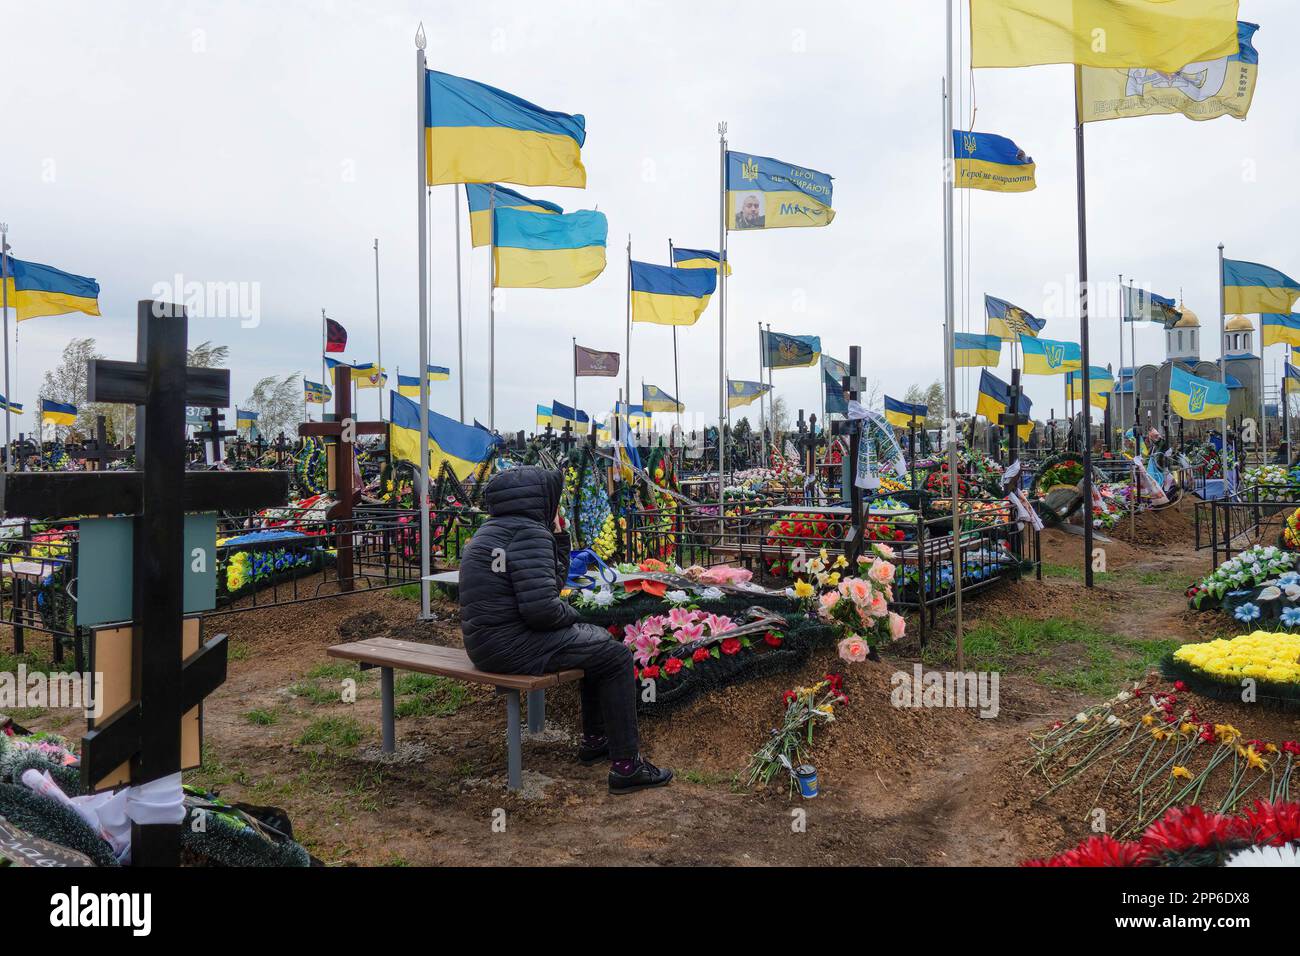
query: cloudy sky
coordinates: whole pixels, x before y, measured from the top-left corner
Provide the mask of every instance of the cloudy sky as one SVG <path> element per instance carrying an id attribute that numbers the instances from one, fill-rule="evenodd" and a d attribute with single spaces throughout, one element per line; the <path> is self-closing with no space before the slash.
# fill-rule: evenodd
<path id="1" fill-rule="evenodd" d="M 941 376 L 943 303 L 940 84 L 945 65 L 942 0 L 718 4 L 665 0 L 502 0 L 472 4 L 382 2 L 170 2 L 86 0 L 11 5 L 0 38 L 0 113 L 5 117 L 0 208 L 15 255 L 99 279 L 103 318 L 74 315 L 22 323 L 11 397 L 28 403 L 69 337 L 92 335 L 109 357 L 133 357 L 135 303 L 181 283 L 237 283 L 258 320 L 210 316 L 191 322 L 191 340 L 229 344 L 237 400 L 263 375 L 319 374 L 320 309 L 349 328 L 349 360 L 376 359 L 373 239 L 380 240 L 383 365 L 411 372 L 418 366 L 414 32 L 424 21 L 430 66 L 502 87 L 548 108 L 586 115 L 588 189 L 528 189 L 569 209 L 598 208 L 609 218 L 608 268 L 592 285 L 572 290 L 506 290 L 497 294 L 497 426 L 528 426 L 534 404 L 572 398 L 570 342 L 624 352 L 625 244 L 637 259 L 665 263 L 669 239 L 688 247 L 718 246 L 718 121 L 728 122 L 731 147 L 815 168 L 835 176 L 833 225 L 731 236 L 727 364 L 733 378 L 758 377 L 758 323 L 780 331 L 821 335 L 824 351 L 846 359 L 849 345 L 862 345 L 866 373 L 891 395 Z M 1194 123 L 1176 115 L 1087 126 L 1089 268 L 1094 282 L 1123 276 L 1184 299 L 1210 328 L 1203 352 L 1217 353 L 1217 248 L 1300 275 L 1292 196 L 1300 128 L 1293 117 L 1300 65 L 1283 51 L 1300 30 L 1300 10 L 1286 0 L 1242 0 L 1241 18 L 1259 23 L 1260 80 L 1249 119 Z M 1048 318 L 1047 337 L 1078 340 L 1073 284 L 1077 270 L 1072 80 L 1068 67 L 969 71 L 966 44 L 959 41 L 957 124 L 1011 137 L 1037 161 L 1037 191 L 1020 195 L 958 191 L 959 329 L 983 331 L 982 293 L 997 294 Z M 453 367 L 452 381 L 434 384 L 434 409 L 457 415 L 454 187 L 433 189 L 431 362 Z M 466 415 L 487 419 L 487 251 L 469 250 L 467 229 L 462 264 Z M 717 417 L 719 311 L 715 300 L 696 327 L 679 331 L 681 399 L 704 417 Z M 671 330 L 641 325 L 632 331 L 631 378 L 673 389 Z M 817 370 L 777 371 L 776 386 L 795 408 L 819 408 Z M 1118 363 L 1117 313 L 1099 308 L 1092 321 L 1093 364 Z M 582 379 L 578 403 L 592 410 L 609 408 L 621 379 Z M 1037 418 L 1061 404 L 1060 378 L 1027 379 Z M 1163 358 L 1162 333 L 1138 329 L 1139 361 Z M 975 376 L 965 376 L 962 409 L 972 408 Z M 376 392 L 363 393 L 362 413 L 377 413 Z M 1281 366 L 1282 347 L 1272 348 L 1266 367 Z"/>

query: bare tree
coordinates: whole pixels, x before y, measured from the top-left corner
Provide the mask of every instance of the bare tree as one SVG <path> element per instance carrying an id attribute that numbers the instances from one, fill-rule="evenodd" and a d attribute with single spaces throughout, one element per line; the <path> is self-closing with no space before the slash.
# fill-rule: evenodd
<path id="1" fill-rule="evenodd" d="M 104 357 L 96 348 L 95 338 L 73 338 L 65 347 L 59 363 L 54 369 L 45 372 L 38 399 L 74 405 L 79 411 L 72 427 L 73 435 L 86 436 L 93 434 L 97 415 L 104 415 L 111 422 L 116 418 L 121 418 L 118 406 L 102 404 L 90 404 L 86 403 L 87 387 L 87 362 Z"/>
<path id="2" fill-rule="evenodd" d="M 220 368 L 225 367 L 229 357 L 229 347 L 225 345 L 215 345 L 209 341 L 205 341 L 187 351 L 187 365 L 192 367 L 213 368 Z"/>
<path id="3" fill-rule="evenodd" d="M 239 407 L 258 414 L 258 430 L 264 435 L 274 435 L 281 431 L 294 431 L 301 418 L 302 394 L 301 377 L 299 373 L 293 373 L 282 378 L 268 376 L 257 382 L 251 394 Z"/>
<path id="4" fill-rule="evenodd" d="M 945 406 L 945 397 L 943 387 L 939 380 L 935 380 L 929 386 L 911 385 L 906 391 L 904 401 L 913 404 L 925 404 L 928 410 L 926 421 L 926 428 L 942 428 L 943 411 Z"/>

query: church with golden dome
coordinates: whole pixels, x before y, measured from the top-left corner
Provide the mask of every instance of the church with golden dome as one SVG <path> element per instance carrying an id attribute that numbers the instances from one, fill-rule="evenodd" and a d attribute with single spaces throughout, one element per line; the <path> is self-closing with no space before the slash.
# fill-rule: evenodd
<path id="1" fill-rule="evenodd" d="M 1125 430 L 1132 424 L 1135 385 L 1137 395 L 1139 422 L 1144 432 L 1152 426 L 1163 430 L 1172 366 L 1176 363 L 1194 375 L 1215 381 L 1221 380 L 1221 362 L 1226 363 L 1227 381 L 1230 397 L 1228 415 L 1230 423 L 1242 418 L 1260 419 L 1260 396 L 1264 388 L 1262 362 L 1257 350 L 1257 330 L 1253 321 L 1243 315 L 1228 316 L 1224 326 L 1222 348 L 1223 359 L 1202 360 L 1200 356 L 1202 327 L 1198 316 L 1180 301 L 1181 319 L 1173 326 L 1165 330 L 1165 359 L 1160 365 L 1144 364 L 1120 369 L 1111 401 L 1112 414 L 1122 414 Z M 1189 435 L 1193 427 L 1206 432 L 1217 427 L 1217 422 L 1185 422 L 1183 431 Z M 1170 413 L 1170 426 L 1176 429 L 1177 417 Z"/>

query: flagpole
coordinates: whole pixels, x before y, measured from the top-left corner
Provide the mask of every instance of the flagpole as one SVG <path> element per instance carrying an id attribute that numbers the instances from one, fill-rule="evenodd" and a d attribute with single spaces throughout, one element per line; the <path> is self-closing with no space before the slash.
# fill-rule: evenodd
<path id="1" fill-rule="evenodd" d="M 718 447 L 719 485 L 718 495 L 720 532 L 724 528 L 725 505 L 725 451 L 726 439 L 724 430 L 726 411 L 725 361 L 726 357 L 726 269 L 721 267 L 727 260 L 726 189 L 727 138 L 727 124 L 724 120 L 718 124 L 720 152 L 719 209 L 719 376 L 719 424 Z"/>
<path id="2" fill-rule="evenodd" d="M 379 370 L 379 376 L 380 386 L 378 390 L 379 412 L 380 422 L 384 420 L 383 400 L 384 390 L 384 368 L 382 360 L 382 334 L 380 302 L 380 282 L 378 241 L 377 236 L 374 240 L 376 313 L 377 345 L 377 362 Z"/>
<path id="3" fill-rule="evenodd" d="M 322 342 L 321 351 L 321 375 L 322 389 L 325 385 L 327 337 L 326 331 L 327 325 L 325 308 L 321 308 L 321 315 Z M 322 421 L 324 421 L 325 409 L 323 395 L 322 408 Z"/>
<path id="4" fill-rule="evenodd" d="M 9 352 L 9 326 L 8 281 L 10 270 L 7 237 L 8 224 L 0 223 L 0 282 L 2 301 L 0 307 L 3 317 L 4 351 L 5 443 L 5 470 L 11 472 L 13 452 L 11 433 L 11 415 L 10 408 L 14 399 L 11 390 Z"/>
<path id="5" fill-rule="evenodd" d="M 964 652 L 959 487 L 957 476 L 957 427 L 954 317 L 955 307 L 953 240 L 953 179 L 955 171 L 953 151 L 952 68 L 953 56 L 953 17 L 952 0 L 945 2 L 946 28 L 945 76 L 942 89 L 943 111 L 943 200 L 945 295 L 945 393 L 949 478 L 952 507 L 952 570 L 954 582 L 954 617 L 956 665 L 958 671 L 964 670 Z M 923 581 L 921 591 L 923 598 L 925 589 Z M 1018 408 L 1011 413 L 1018 414 Z"/>
<path id="6" fill-rule="evenodd" d="M 489 321 L 488 325 L 489 333 L 489 430 L 495 430 L 495 230 L 495 183 L 490 187 L 488 204 L 490 229 L 489 258 Z"/>
<path id="7" fill-rule="evenodd" d="M 1122 272 L 1118 277 L 1118 281 L 1121 300 L 1121 306 L 1119 318 L 1119 377 L 1118 381 L 1121 388 L 1123 383 L 1124 353 L 1124 319 L 1126 308 L 1126 297 L 1124 291 Z M 1123 446 L 1123 424 L 1125 420 L 1125 404 L 1122 391 L 1117 393 L 1118 401 L 1118 406 L 1117 410 L 1120 429 L 1119 444 L 1119 450 L 1122 458 Z"/>
<path id="8" fill-rule="evenodd" d="M 764 410 L 764 397 L 760 392 L 759 398 L 760 412 L 760 436 L 763 459 L 765 466 L 767 461 L 766 418 Z M 760 362 L 759 371 L 759 378 L 760 390 L 764 380 L 763 373 L 763 353 L 764 349 L 763 324 L 760 320 L 757 324 L 759 332 L 760 343 L 759 358 Z"/>
<path id="9" fill-rule="evenodd" d="M 456 274 L 457 306 L 457 327 L 458 361 L 457 373 L 459 389 L 459 421 L 465 424 L 463 334 L 462 283 L 460 217 L 461 204 L 459 198 L 461 188 L 460 184 L 455 184 L 453 195 L 453 203 L 455 210 Z M 489 256 L 493 252 L 489 247 Z"/>
<path id="10" fill-rule="evenodd" d="M 773 396 L 774 386 L 773 381 L 774 369 L 770 362 L 767 367 L 768 401 L 768 417 L 771 422 L 771 428 L 774 445 L 776 437 Z M 771 329 L 770 323 L 766 323 L 766 329 L 768 336 L 768 341 L 770 341 Z M 760 382 L 763 376 L 760 373 Z M 769 463 L 765 461 L 765 467 Z"/>
<path id="11" fill-rule="evenodd" d="M 418 242 L 417 247 L 419 342 L 419 368 L 428 369 L 428 328 L 429 298 L 431 277 L 428 268 L 428 196 L 425 124 L 427 87 L 424 31 L 421 23 L 416 35 L 417 115 Z M 431 617 L 429 576 L 430 567 L 429 449 L 427 440 L 429 424 L 427 373 L 420 376 L 419 443 L 420 449 L 417 487 L 420 513 L 420 570 L 421 576 L 420 599 L 422 620 Z"/>
<path id="12" fill-rule="evenodd" d="M 631 238 L 629 233 L 626 247 L 627 261 L 627 292 L 625 304 L 626 343 L 625 350 L 625 384 L 626 402 L 628 407 L 627 412 L 630 419 L 631 392 L 630 387 L 630 348 L 632 323 L 631 302 L 632 291 Z"/>
<path id="13" fill-rule="evenodd" d="M 1134 389 L 1133 416 L 1135 443 L 1135 455 L 1141 450 L 1140 425 L 1140 399 L 1137 389 L 1136 334 L 1135 336 L 1137 320 L 1132 316 L 1128 316 L 1130 336 L 1130 360 L 1133 365 L 1134 372 L 1133 385 Z M 1130 277 L 1129 286 L 1130 292 L 1128 298 L 1130 298 L 1133 287 L 1133 279 Z"/>
<path id="14" fill-rule="evenodd" d="M 677 326 L 672 326 L 674 368 L 674 399 L 678 403 L 677 424 L 680 434 L 681 430 L 681 409 L 678 353 Z M 672 238 L 668 240 L 669 252 L 668 262 L 670 268 L 675 268 Z"/>
<path id="15" fill-rule="evenodd" d="M 1220 361 L 1221 381 L 1226 391 L 1226 331 L 1225 326 L 1226 298 L 1224 286 L 1224 244 L 1220 242 L 1218 246 L 1219 266 L 1220 310 Z M 1227 406 L 1225 402 L 1223 415 L 1221 419 L 1221 468 L 1225 497 L 1229 488 L 1227 475 L 1228 469 L 1228 453 Z"/>
<path id="16" fill-rule="evenodd" d="M 1267 446 L 1267 416 L 1265 390 L 1264 367 L 1265 346 L 1263 342 L 1263 324 L 1261 315 L 1260 322 L 1260 348 L 1259 381 L 1260 409 L 1261 413 L 1260 428 L 1260 445 L 1261 465 L 1266 464 Z"/>
<path id="17" fill-rule="evenodd" d="M 1090 392 L 1089 369 L 1089 310 L 1088 265 L 1086 226 L 1085 153 L 1084 125 L 1081 112 L 1081 67 L 1075 65 L 1076 181 L 1078 236 L 1080 315 L 1081 382 L 1083 395 L 1083 494 L 1086 519 L 1084 523 L 1084 569 L 1085 587 L 1093 588 L 1093 524 L 1090 520 L 1093 488 L 1091 441 L 1091 404 L 1086 399 Z"/>
<path id="18" fill-rule="evenodd" d="M 578 421 L 577 416 L 578 405 L 577 388 L 578 369 L 577 366 L 577 353 L 576 336 L 572 338 L 573 384 L 573 394 L 574 432 L 576 435 Z"/>

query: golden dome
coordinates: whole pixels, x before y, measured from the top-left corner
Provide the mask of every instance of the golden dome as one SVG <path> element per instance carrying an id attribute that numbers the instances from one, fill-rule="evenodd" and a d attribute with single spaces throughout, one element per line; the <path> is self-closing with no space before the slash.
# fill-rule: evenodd
<path id="1" fill-rule="evenodd" d="M 1178 329 L 1189 328 L 1200 328 L 1200 323 L 1199 318 L 1193 311 L 1188 308 L 1180 300 L 1179 309 L 1181 316 L 1180 320 L 1172 327 Z"/>
<path id="2" fill-rule="evenodd" d="M 1254 331 L 1254 326 L 1250 319 L 1243 315 L 1238 314 L 1228 318 L 1225 325 L 1225 331 L 1233 332 L 1248 331 Z"/>

